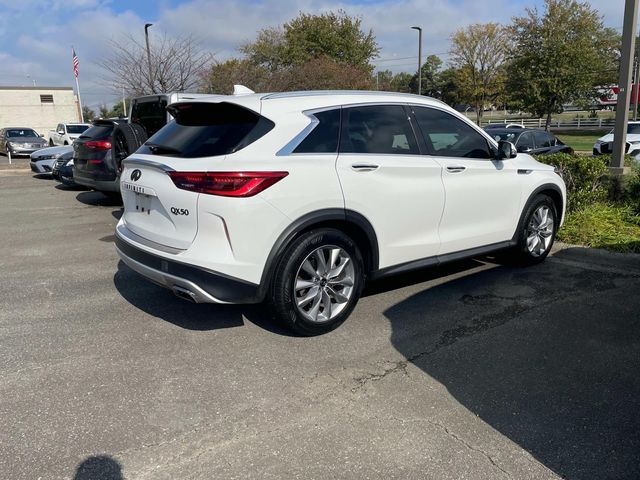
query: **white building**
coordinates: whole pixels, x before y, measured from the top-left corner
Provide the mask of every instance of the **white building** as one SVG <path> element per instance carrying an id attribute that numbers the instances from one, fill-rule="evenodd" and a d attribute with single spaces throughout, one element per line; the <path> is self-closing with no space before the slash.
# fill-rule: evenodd
<path id="1" fill-rule="evenodd" d="M 80 121 L 80 113 L 77 98 L 71 87 L 26 87 L 0 86 L 0 128 L 7 127 L 29 127 L 46 136 L 48 131 L 56 128 L 58 123 Z"/>

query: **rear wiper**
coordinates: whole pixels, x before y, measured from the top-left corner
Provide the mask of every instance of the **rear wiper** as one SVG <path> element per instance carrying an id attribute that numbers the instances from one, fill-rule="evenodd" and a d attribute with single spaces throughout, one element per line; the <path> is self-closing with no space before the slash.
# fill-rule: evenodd
<path id="1" fill-rule="evenodd" d="M 175 148 L 167 146 L 157 144 L 149 143 L 145 143 L 146 146 L 150 149 L 153 154 L 159 154 L 166 153 L 179 154 L 183 153 L 181 151 Z"/>

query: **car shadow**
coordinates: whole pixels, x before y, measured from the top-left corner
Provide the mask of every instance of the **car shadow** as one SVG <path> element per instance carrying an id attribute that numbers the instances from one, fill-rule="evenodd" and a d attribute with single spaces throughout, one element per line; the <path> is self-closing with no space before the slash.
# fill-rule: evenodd
<path id="1" fill-rule="evenodd" d="M 77 466 L 73 480 L 125 480 L 122 471 L 122 467 L 119 462 L 108 455 L 89 456 Z"/>
<path id="2" fill-rule="evenodd" d="M 107 195 L 103 193 L 98 191 L 91 190 L 89 191 L 81 192 L 75 197 L 78 201 L 87 205 L 94 206 L 118 206 L 122 205 L 122 199 L 115 195 Z"/>
<path id="3" fill-rule="evenodd" d="M 65 185 L 61 183 L 59 183 L 54 187 L 57 189 L 63 191 L 86 191 L 90 190 L 86 187 L 80 185 L 74 184 L 76 185 Z"/>
<path id="4" fill-rule="evenodd" d="M 297 336 L 275 320 L 267 306 L 263 304 L 248 305 L 194 304 L 174 296 L 168 289 L 159 286 L 147 280 L 120 261 L 113 279 L 115 287 L 125 300 L 142 311 L 152 316 L 163 320 L 185 329 L 203 331 L 244 326 L 246 320 L 263 329 L 282 336 L 293 337 Z"/>
<path id="5" fill-rule="evenodd" d="M 113 217 L 117 220 L 120 220 L 123 214 L 124 210 L 125 209 L 121 208 L 119 209 L 113 210 L 111 213 Z"/>
<path id="6" fill-rule="evenodd" d="M 32 179 L 33 178 L 41 180 L 54 180 L 52 176 L 47 174 L 36 174 L 32 175 Z"/>
<path id="7" fill-rule="evenodd" d="M 537 460 L 563 478 L 580 479 L 607 478 L 640 478 L 640 318 L 639 275 L 577 268 L 570 251 L 559 251 L 546 263 L 525 269 L 496 266 L 455 277 L 450 281 L 419 292 L 384 311 L 392 325 L 392 344 L 409 361 L 444 386 L 459 403 L 488 425 L 527 451 Z"/>

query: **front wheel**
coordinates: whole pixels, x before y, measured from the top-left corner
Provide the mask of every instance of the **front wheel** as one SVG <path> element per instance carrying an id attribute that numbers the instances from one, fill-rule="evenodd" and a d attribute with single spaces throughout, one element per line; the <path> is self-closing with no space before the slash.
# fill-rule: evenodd
<path id="1" fill-rule="evenodd" d="M 282 254 L 273 279 L 271 301 L 277 316 L 299 334 L 309 336 L 322 334 L 333 330 L 345 321 L 354 309 L 362 290 L 364 281 L 362 256 L 357 246 L 350 237 L 335 229 L 322 229 L 308 232 L 292 243 Z"/>
<path id="2" fill-rule="evenodd" d="M 558 216 L 555 204 L 551 198 L 546 195 L 541 194 L 536 196 L 528 206 L 524 216 L 524 221 L 520 228 L 517 239 L 518 243 L 513 252 L 518 262 L 525 264 L 534 264 L 542 262 L 548 255 L 553 245 L 558 225 Z"/>

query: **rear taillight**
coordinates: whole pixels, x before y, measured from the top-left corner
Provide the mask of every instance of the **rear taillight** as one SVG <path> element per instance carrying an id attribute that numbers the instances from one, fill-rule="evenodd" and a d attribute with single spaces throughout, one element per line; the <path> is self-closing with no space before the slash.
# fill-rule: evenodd
<path id="1" fill-rule="evenodd" d="M 95 164 L 93 165 L 102 164 L 103 162 L 103 160 L 99 159 L 90 159 L 86 161 L 88 162 L 86 163 L 91 164 Z"/>
<path id="2" fill-rule="evenodd" d="M 83 143 L 84 147 L 86 147 L 95 151 L 106 150 L 108 150 L 112 148 L 112 143 L 108 141 L 104 141 L 100 140 L 102 141 L 90 141 Z"/>
<path id="3" fill-rule="evenodd" d="M 176 186 L 181 189 L 213 195 L 233 197 L 249 197 L 255 195 L 269 187 L 288 175 L 288 172 L 169 172 L 169 175 Z"/>

